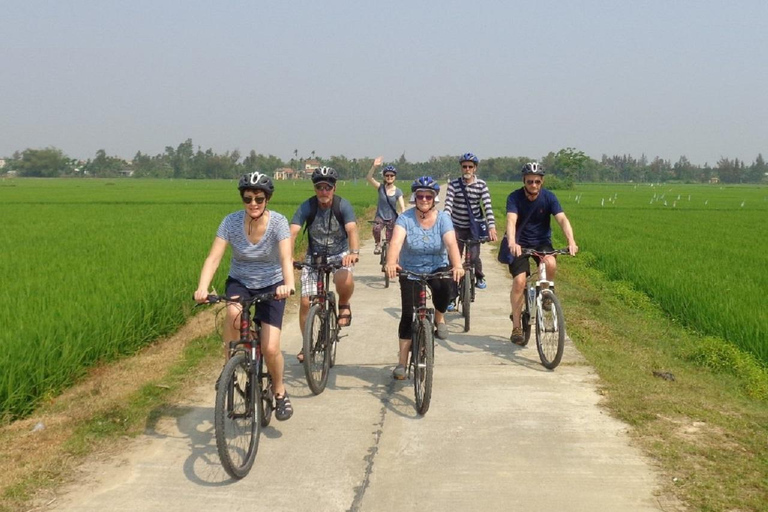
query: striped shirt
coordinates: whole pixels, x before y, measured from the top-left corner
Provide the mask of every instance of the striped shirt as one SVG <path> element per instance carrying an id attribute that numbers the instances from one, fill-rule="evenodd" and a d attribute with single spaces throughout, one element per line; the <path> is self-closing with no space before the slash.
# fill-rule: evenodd
<path id="1" fill-rule="evenodd" d="M 254 244 L 248 239 L 244 222 L 245 210 L 240 210 L 225 217 L 218 229 L 216 236 L 228 242 L 232 249 L 232 256 L 229 276 L 239 281 L 249 289 L 260 289 L 280 282 L 283 278 L 282 270 L 279 253 L 279 241 L 290 238 L 290 231 L 287 218 L 280 213 L 270 210 L 268 224 L 264 234 L 258 243 Z"/>
<path id="2" fill-rule="evenodd" d="M 495 218 L 493 212 L 490 194 L 486 181 L 476 178 L 474 182 L 469 184 L 465 184 L 467 194 L 475 219 L 482 220 L 487 220 L 489 230 L 495 227 Z M 463 178 L 458 178 L 449 182 L 445 199 L 444 211 L 450 215 L 455 227 L 466 229 L 470 229 L 469 215 L 465 198 L 460 182 Z M 483 214 L 483 208 L 485 212 L 485 217 Z"/>

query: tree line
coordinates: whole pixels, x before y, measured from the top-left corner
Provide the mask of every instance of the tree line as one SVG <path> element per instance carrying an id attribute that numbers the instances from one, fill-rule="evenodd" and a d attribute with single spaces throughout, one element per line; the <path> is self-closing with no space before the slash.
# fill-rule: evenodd
<path id="1" fill-rule="evenodd" d="M 310 158 L 300 157 L 297 150 L 288 162 L 278 157 L 256 153 L 253 149 L 244 159 L 238 150 L 217 154 L 210 149 L 203 151 L 199 146 L 195 148 L 190 138 L 175 147 L 167 146 L 164 152 L 153 156 L 139 152 L 129 162 L 114 156 L 108 156 L 103 149 L 98 150 L 94 158 L 83 161 L 70 158 L 57 148 L 29 149 L 14 153 L 0 170 L 0 174 L 12 173 L 25 177 L 114 177 L 196 179 L 232 179 L 246 172 L 259 171 L 272 175 L 276 170 L 289 168 L 301 173 L 307 160 L 315 160 L 321 165 L 333 166 L 344 180 L 364 179 L 373 161 L 372 157 L 348 158 L 342 155 L 326 157 L 316 156 L 313 150 Z M 666 182 L 703 183 L 715 180 L 724 183 L 768 183 L 768 167 L 760 153 L 750 165 L 739 159 L 721 158 L 714 167 L 694 165 L 683 155 L 675 163 L 657 157 L 650 161 L 644 154 L 638 158 L 628 155 L 603 155 L 598 161 L 571 147 L 548 153 L 541 160 L 525 156 L 481 159 L 480 176 L 489 181 L 517 181 L 520 177 L 520 169 L 525 162 L 539 160 L 548 173 L 548 188 L 566 187 L 575 182 Z M 457 155 L 437 156 L 423 162 L 409 162 L 403 153 L 397 160 L 383 163 L 395 165 L 401 179 L 412 179 L 424 175 L 444 177 L 457 174 Z"/>

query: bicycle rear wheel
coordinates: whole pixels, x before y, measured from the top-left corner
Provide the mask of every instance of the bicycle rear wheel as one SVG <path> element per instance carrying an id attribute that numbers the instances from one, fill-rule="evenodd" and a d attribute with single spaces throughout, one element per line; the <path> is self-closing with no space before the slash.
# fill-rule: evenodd
<path id="1" fill-rule="evenodd" d="M 328 309 L 328 320 L 325 324 L 327 329 L 327 337 L 329 345 L 329 368 L 335 367 L 336 356 L 338 344 L 338 334 L 339 333 L 337 312 L 334 304 Z"/>
<path id="2" fill-rule="evenodd" d="M 257 377 L 260 387 L 260 399 L 258 403 L 261 408 L 260 415 L 261 421 L 260 423 L 263 428 L 269 425 L 271 421 L 273 411 L 275 408 L 274 394 L 271 375 L 265 371 L 264 367 L 263 356 L 259 357 Z"/>
<path id="3" fill-rule="evenodd" d="M 381 257 L 380 261 L 383 270 L 386 261 L 387 254 L 388 248 L 388 244 L 382 244 Z M 384 282 L 385 288 L 388 288 L 390 284 L 390 279 L 388 273 L 384 271 Z"/>
<path id="4" fill-rule="evenodd" d="M 250 363 L 245 353 L 239 352 L 230 358 L 223 368 L 217 389 L 214 412 L 214 422 L 217 450 L 223 467 L 232 478 L 239 479 L 247 475 L 253 465 L 258 448 L 261 423 L 261 408 L 254 403 L 255 393 L 253 378 L 250 368 Z"/>
<path id="5" fill-rule="evenodd" d="M 557 367 L 561 361 L 564 349 L 565 333 L 565 325 L 564 316 L 558 298 L 551 290 L 546 289 L 541 291 L 542 304 L 537 305 L 536 315 L 536 339 L 537 349 L 543 366 L 549 369 L 553 369 Z M 547 299 L 552 300 L 549 309 L 544 309 L 543 302 Z"/>
<path id="6" fill-rule="evenodd" d="M 319 303 L 310 307 L 306 321 L 303 338 L 303 349 L 304 359 L 303 364 L 308 385 L 313 393 L 317 395 L 324 391 L 327 381 L 330 364 L 330 353 L 326 330 L 324 324 L 326 320 L 324 316 L 323 306 Z"/>
<path id="7" fill-rule="evenodd" d="M 420 319 L 416 327 L 412 342 L 412 357 L 414 380 L 414 389 L 417 414 L 424 415 L 430 407 L 433 378 L 434 354 L 434 335 L 432 325 L 430 321 L 426 319 Z"/>
<path id="8" fill-rule="evenodd" d="M 464 318 L 464 332 L 468 332 L 470 329 L 470 317 L 472 297 L 471 283 L 472 278 L 469 272 L 466 272 L 459 287 L 459 297 L 462 310 L 462 314 Z"/>
<path id="9" fill-rule="evenodd" d="M 523 346 L 527 346 L 530 340 L 532 330 L 531 321 L 531 312 L 529 309 L 527 298 L 528 290 L 527 292 L 527 288 L 523 296 L 523 309 L 521 313 L 521 318 L 524 341 Z"/>

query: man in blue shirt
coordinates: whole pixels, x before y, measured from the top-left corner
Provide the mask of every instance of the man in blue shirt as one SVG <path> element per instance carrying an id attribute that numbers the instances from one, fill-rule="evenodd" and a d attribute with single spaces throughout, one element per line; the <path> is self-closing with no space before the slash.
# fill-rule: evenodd
<path id="1" fill-rule="evenodd" d="M 312 263 L 313 256 L 326 256 L 328 263 L 341 263 L 343 268 L 334 273 L 334 281 L 339 303 L 338 327 L 345 327 L 350 325 L 352 318 L 350 302 L 354 290 L 353 267 L 359 259 L 359 240 L 354 210 L 348 200 L 335 196 L 338 174 L 334 168 L 322 167 L 313 171 L 312 180 L 316 194 L 300 205 L 290 222 L 291 242 L 293 247 L 303 225 L 307 224 L 308 248 L 305 263 Z M 303 330 L 309 308 L 309 297 L 317 293 L 317 273 L 305 267 L 301 274 L 300 329 Z M 298 357 L 301 362 L 304 355 L 300 353 Z"/>
<path id="2" fill-rule="evenodd" d="M 520 257 L 523 247 L 541 251 L 552 251 L 550 219 L 553 215 L 567 239 L 569 252 L 573 257 L 578 251 L 570 223 L 555 195 L 543 187 L 545 173 L 541 165 L 535 162 L 528 162 L 522 168 L 523 187 L 510 193 L 507 199 L 507 223 L 506 234 L 510 252 L 514 258 L 509 268 L 513 281 L 510 297 L 513 326 L 511 341 L 521 346 L 525 344 L 521 321 L 521 313 L 524 299 L 523 295 L 526 284 L 526 277 L 530 272 L 529 257 Z M 556 257 L 547 255 L 544 259 L 548 278 L 553 281 L 556 273 Z"/>

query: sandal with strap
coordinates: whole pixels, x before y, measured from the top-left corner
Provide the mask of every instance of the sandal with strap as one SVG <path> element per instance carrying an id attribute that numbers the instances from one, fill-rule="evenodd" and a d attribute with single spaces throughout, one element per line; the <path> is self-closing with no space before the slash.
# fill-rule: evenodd
<path id="1" fill-rule="evenodd" d="M 292 416 L 293 412 L 292 405 L 286 391 L 281 395 L 275 395 L 276 407 L 275 412 L 275 416 L 277 420 L 282 421 L 288 420 Z"/>
<path id="2" fill-rule="evenodd" d="M 339 310 L 338 323 L 337 321 L 339 327 L 347 327 L 351 325 L 352 317 L 351 308 L 351 304 L 339 304 L 338 308 Z M 342 310 L 348 312 L 347 314 L 342 314 Z M 346 320 L 346 323 L 342 323 L 342 320 Z"/>

